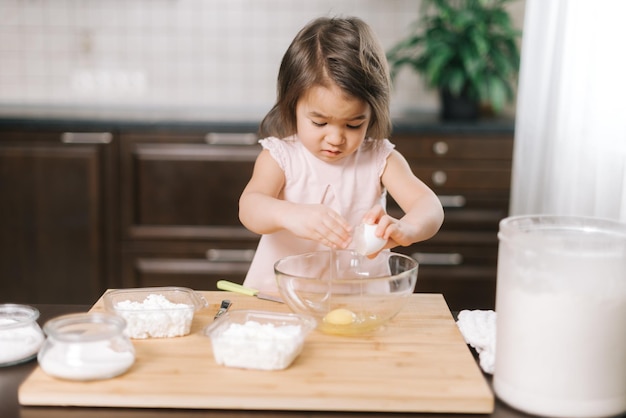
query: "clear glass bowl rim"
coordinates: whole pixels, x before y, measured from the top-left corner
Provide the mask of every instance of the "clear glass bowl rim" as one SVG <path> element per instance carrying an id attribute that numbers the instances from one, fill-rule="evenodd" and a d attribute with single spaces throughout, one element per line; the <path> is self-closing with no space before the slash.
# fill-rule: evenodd
<path id="1" fill-rule="evenodd" d="M 384 275 L 378 276 L 343 279 L 333 279 L 332 282 L 339 284 L 364 283 L 363 281 L 373 282 L 378 281 L 386 281 L 394 280 L 403 276 L 410 275 L 413 270 L 417 270 L 419 263 L 413 258 L 405 254 L 387 251 L 378 255 L 378 257 L 385 256 L 389 258 L 394 257 L 403 259 L 412 264 L 412 266 L 404 271 L 393 275 Z M 274 269 L 275 275 L 286 276 L 297 279 L 306 280 L 319 280 L 319 277 L 313 277 L 294 275 L 280 270 L 278 266 L 282 263 L 298 258 L 313 256 L 317 254 L 328 254 L 332 252 L 332 250 L 323 250 L 321 251 L 317 251 L 287 256 L 278 260 L 274 264 Z M 354 250 L 346 249 L 348 250 L 334 250 L 335 253 L 349 253 L 356 257 L 364 257 Z"/>
<path id="2" fill-rule="evenodd" d="M 46 322 L 43 329 L 46 335 L 59 341 L 75 343 L 106 340 L 123 335 L 122 333 L 126 326 L 126 321 L 121 317 L 106 313 L 97 312 L 93 313 L 76 313 L 63 315 L 52 319 Z M 87 325 L 90 324 L 106 324 L 108 326 L 97 332 L 87 334 L 72 332 L 65 332 L 64 329 L 69 326 L 82 325 Z"/>
<path id="3" fill-rule="evenodd" d="M 16 322 L 5 324 L 0 324 L 0 330 L 5 330 L 19 328 L 34 322 L 39 318 L 40 314 L 39 310 L 37 308 L 27 305 L 6 303 L 8 304 L 0 304 L 0 317 L 12 318 Z M 18 313 L 18 316 L 13 315 Z"/>

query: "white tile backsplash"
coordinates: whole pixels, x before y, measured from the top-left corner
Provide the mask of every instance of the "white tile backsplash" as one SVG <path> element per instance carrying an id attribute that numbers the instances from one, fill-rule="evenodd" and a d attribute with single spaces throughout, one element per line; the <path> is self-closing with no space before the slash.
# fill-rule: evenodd
<path id="1" fill-rule="evenodd" d="M 276 75 L 282 55 L 296 33 L 307 22 L 321 15 L 353 15 L 361 17 L 371 25 L 386 49 L 402 38 L 418 14 L 420 0 L 188 0 L 0 0 L 0 105 L 58 104 L 67 105 L 103 105 L 228 108 L 264 114 L 274 102 Z M 429 110 L 437 107 L 436 95 L 426 91 L 416 75 L 404 72 L 397 80 L 393 98 L 395 112 L 416 108 Z"/>

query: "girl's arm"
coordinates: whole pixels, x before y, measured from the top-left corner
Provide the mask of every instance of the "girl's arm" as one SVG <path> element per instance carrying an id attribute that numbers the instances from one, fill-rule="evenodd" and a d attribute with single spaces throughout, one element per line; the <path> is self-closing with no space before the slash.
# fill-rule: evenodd
<path id="1" fill-rule="evenodd" d="M 378 223 L 377 233 L 382 237 L 390 241 L 386 247 L 391 248 L 398 245 L 405 246 L 430 238 L 436 234 L 443 222 L 444 215 L 442 206 L 436 194 L 424 183 L 414 175 L 407 161 L 398 151 L 394 150 L 388 157 L 386 166 L 382 176 L 382 182 L 388 192 L 398 204 L 405 214 L 402 218 L 396 219 L 386 214 L 380 207 L 372 209 L 365 217 L 366 222 Z"/>
<path id="2" fill-rule="evenodd" d="M 282 170 L 267 150 L 263 150 L 257 158 L 251 179 L 243 191 L 239 201 L 239 218 L 243 225 L 251 231 L 260 234 L 269 234 L 285 229 L 290 231 L 298 237 L 317 241 L 331 248 L 346 248 L 350 241 L 350 227 L 340 215 L 327 206 L 320 204 L 300 204 L 286 201 L 279 197 L 285 183 L 285 176 Z"/>
<path id="3" fill-rule="evenodd" d="M 280 217 L 276 215 L 285 208 L 281 208 L 285 202 L 278 199 L 279 194 L 284 186 L 285 181 L 285 177 L 283 172 L 267 150 L 262 150 L 256 160 L 251 178 L 241 194 L 239 202 L 239 218 L 243 225 L 253 232 L 260 234 L 266 234 L 278 231 L 282 228 Z"/>

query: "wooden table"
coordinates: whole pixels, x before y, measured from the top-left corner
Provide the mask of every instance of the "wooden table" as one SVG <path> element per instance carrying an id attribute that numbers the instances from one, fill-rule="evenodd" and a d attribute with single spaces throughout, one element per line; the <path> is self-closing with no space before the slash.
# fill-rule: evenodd
<path id="1" fill-rule="evenodd" d="M 273 417 L 358 417 L 403 416 L 464 417 L 477 416 L 473 414 L 442 414 L 436 413 L 412 414 L 357 412 L 337 412 L 283 411 L 267 410 L 261 411 L 212 409 L 208 410 L 170 408 L 166 409 L 142 408 L 114 408 L 50 407 L 46 406 L 28 407 L 20 406 L 17 401 L 17 390 L 19 386 L 37 366 L 35 361 L 29 363 L 0 370 L 0 416 L 4 418 L 21 417 L 44 417 L 48 418 L 61 417 L 143 417 L 193 417 L 212 416 L 237 417 L 244 416 Z M 50 318 L 68 312 L 86 311 L 92 307 L 86 306 L 42 305 L 35 305 L 41 312 L 40 324 Z M 525 416 L 496 401 L 495 411 L 489 416 L 500 417 L 520 417 Z"/>

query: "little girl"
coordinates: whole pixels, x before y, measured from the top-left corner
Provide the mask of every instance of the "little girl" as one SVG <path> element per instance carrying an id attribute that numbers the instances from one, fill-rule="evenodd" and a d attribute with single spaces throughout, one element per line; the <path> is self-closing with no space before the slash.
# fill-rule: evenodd
<path id="1" fill-rule="evenodd" d="M 273 267 L 276 261 L 285 256 L 320 250 L 349 248 L 353 247 L 351 232 L 361 223 L 377 223 L 376 235 L 387 240 L 385 247 L 406 246 L 432 237 L 443 223 L 443 209 L 437 196 L 413 174 L 407 162 L 388 139 L 391 132 L 389 101 L 391 85 L 385 54 L 368 25 L 358 18 L 318 18 L 307 25 L 298 33 L 285 53 L 279 70 L 277 102 L 261 123 L 260 130 L 262 150 L 257 158 L 252 176 L 241 196 L 239 204 L 239 216 L 244 227 L 263 235 L 243 285 L 266 291 L 277 291 Z M 385 213 L 386 192 L 393 197 L 406 215 L 397 220 Z"/>

